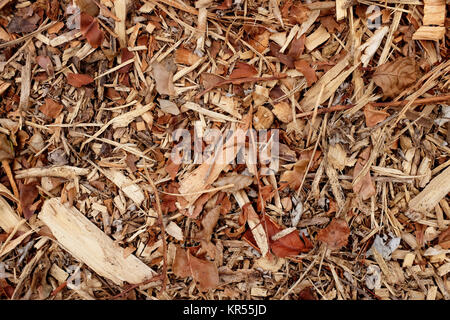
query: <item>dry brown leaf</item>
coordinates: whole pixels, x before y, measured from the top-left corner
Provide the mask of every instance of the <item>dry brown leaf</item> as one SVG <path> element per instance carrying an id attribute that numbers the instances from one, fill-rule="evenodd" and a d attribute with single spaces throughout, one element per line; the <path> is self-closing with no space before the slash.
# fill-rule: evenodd
<path id="1" fill-rule="evenodd" d="M 0 161 L 13 159 L 14 157 L 14 150 L 6 135 L 2 133 L 0 133 Z"/>
<path id="2" fill-rule="evenodd" d="M 350 232 L 347 222 L 341 219 L 333 219 L 329 225 L 325 228 L 319 231 L 317 239 L 327 244 L 328 248 L 332 250 L 336 250 L 342 247 L 347 245 L 348 239 Z"/>
<path id="3" fill-rule="evenodd" d="M 294 21 L 299 24 L 301 24 L 307 20 L 310 14 L 311 10 L 309 9 L 305 6 L 300 3 L 295 3 L 290 9 L 289 13 L 289 17 L 290 21 Z"/>
<path id="4" fill-rule="evenodd" d="M 305 45 L 306 38 L 306 34 L 304 34 L 298 38 L 295 37 L 292 41 L 290 45 L 290 50 L 289 48 L 288 56 L 292 57 L 295 60 L 299 58 L 303 53 Z"/>
<path id="5" fill-rule="evenodd" d="M 46 98 L 45 100 L 45 104 L 41 105 L 39 109 L 40 111 L 48 117 L 54 119 L 60 114 L 63 109 L 63 105 L 57 102 L 50 98 Z"/>
<path id="6" fill-rule="evenodd" d="M 250 39 L 249 39 L 248 43 L 257 51 L 260 53 L 262 53 L 269 45 L 270 32 L 268 31 L 264 31 L 263 33 L 256 35 Z"/>
<path id="7" fill-rule="evenodd" d="M 155 62 L 152 65 L 153 68 L 152 73 L 153 78 L 156 83 L 156 89 L 159 94 L 163 94 L 171 96 L 175 96 L 176 94 L 174 85 L 173 80 L 173 72 L 169 71 L 166 64 Z"/>
<path id="8" fill-rule="evenodd" d="M 279 225 L 266 214 L 265 219 L 260 222 L 266 228 L 270 248 L 277 257 L 283 258 L 289 256 L 294 256 L 304 252 L 308 252 L 314 247 L 308 238 L 304 236 L 301 237 L 298 230 L 294 229 L 290 231 Z M 259 250 L 250 228 L 243 236 L 243 239 L 255 248 Z M 282 236 L 277 237 L 281 231 L 283 232 Z M 286 235 L 284 233 L 286 229 Z"/>
<path id="9" fill-rule="evenodd" d="M 248 64 L 241 62 L 237 61 L 239 62 L 236 62 L 235 66 L 232 72 L 229 77 L 229 79 L 236 79 L 248 77 L 251 77 L 257 74 L 257 70 L 252 66 Z"/>
<path id="10" fill-rule="evenodd" d="M 173 264 L 173 271 L 175 275 L 179 277 L 184 278 L 191 276 L 196 282 L 196 284 L 199 290 L 204 292 L 215 288 L 219 285 L 219 276 L 218 271 L 216 266 L 213 262 L 205 260 L 200 259 L 192 255 L 189 251 L 189 249 L 185 250 L 180 247 L 176 247 L 176 253 L 175 258 Z"/>
<path id="11" fill-rule="evenodd" d="M 314 70 L 307 61 L 303 60 L 298 60 L 296 61 L 295 62 L 295 66 L 296 70 L 297 70 L 303 74 L 307 81 L 307 85 L 310 86 L 316 82 L 317 81 L 317 77 Z"/>
<path id="12" fill-rule="evenodd" d="M 175 180 L 175 178 L 177 174 L 180 167 L 181 163 L 177 163 L 173 162 L 170 158 L 167 163 L 167 164 L 164 169 L 168 173 L 172 180 Z"/>
<path id="13" fill-rule="evenodd" d="M 229 174 L 228 174 L 220 178 L 214 183 L 214 187 L 220 187 L 231 184 L 234 184 L 234 187 L 226 189 L 225 191 L 228 192 L 236 192 L 249 186 L 253 183 L 253 177 L 245 175 L 239 174 L 234 172 Z"/>
<path id="14" fill-rule="evenodd" d="M 102 43 L 104 38 L 104 34 L 100 29 L 97 19 L 88 14 L 84 12 L 80 14 L 80 30 L 83 35 L 87 40 L 90 45 L 94 48 L 98 48 Z"/>
<path id="15" fill-rule="evenodd" d="M 303 152 L 300 157 L 298 161 L 293 166 L 292 170 L 288 170 L 283 173 L 280 178 L 280 184 L 282 189 L 288 187 L 293 190 L 297 190 L 300 186 L 307 167 L 311 157 L 312 152 Z M 313 170 L 321 154 L 321 151 L 316 151 L 311 165 L 310 170 Z"/>
<path id="16" fill-rule="evenodd" d="M 32 182 L 27 184 L 23 184 L 19 181 L 19 186 L 20 202 L 23 212 L 25 218 L 28 219 L 32 216 L 36 209 L 33 205 L 34 201 L 39 194 L 37 187 L 36 187 L 38 183 L 36 182 Z"/>
<path id="17" fill-rule="evenodd" d="M 376 84 L 383 90 L 384 97 L 394 97 L 397 95 L 409 86 L 413 85 L 417 79 L 417 72 L 414 58 L 405 57 L 407 58 L 401 58 L 391 62 L 386 63 L 378 67 L 373 75 L 373 79 Z"/>
<path id="18" fill-rule="evenodd" d="M 288 68 L 294 68 L 294 58 L 293 56 L 284 54 L 279 51 L 281 48 L 279 45 L 273 42 L 270 42 L 270 54 L 275 57 L 279 59 L 281 63 L 285 64 Z M 293 55 L 296 53 L 292 53 Z"/>
<path id="19" fill-rule="evenodd" d="M 79 88 L 84 86 L 85 85 L 92 83 L 94 80 L 90 75 L 84 74 L 80 74 L 68 73 L 67 76 L 67 83 L 75 87 Z"/>
<path id="20" fill-rule="evenodd" d="M 369 170 L 369 172 L 359 180 L 359 182 L 353 185 L 353 191 L 360 196 L 364 200 L 366 200 L 377 193 L 376 192 Z M 356 164 L 354 169 L 353 178 L 355 179 L 362 170 L 364 166 L 369 158 L 371 150 L 369 147 L 362 151 Z"/>
<path id="21" fill-rule="evenodd" d="M 183 48 L 178 48 L 175 52 L 175 62 L 187 65 L 192 65 L 196 63 L 201 58 L 190 50 Z"/>
<path id="22" fill-rule="evenodd" d="M 202 240 L 208 242 L 211 240 L 211 236 L 214 230 L 214 229 L 218 222 L 220 216 L 221 206 L 217 206 L 207 212 L 203 218 L 201 224 L 203 228 L 202 230 L 195 235 L 195 239 L 198 240 Z"/>
<path id="23" fill-rule="evenodd" d="M 174 115 L 176 115 L 180 114 L 180 111 L 177 105 L 173 102 L 169 100 L 162 99 L 158 99 L 160 109 L 164 112 L 167 113 Z"/>
<path id="24" fill-rule="evenodd" d="M 388 112 L 380 110 L 376 110 L 373 106 L 372 104 L 367 104 L 364 109 L 364 113 L 366 125 L 368 127 L 373 127 L 379 123 L 383 121 L 388 117 L 390 116 Z"/>
<path id="25" fill-rule="evenodd" d="M 39 15 L 36 13 L 29 17 L 24 17 L 17 15 L 13 15 L 13 17 L 7 27 L 8 32 L 11 33 L 29 33 L 37 29 L 38 23 L 40 19 Z"/>

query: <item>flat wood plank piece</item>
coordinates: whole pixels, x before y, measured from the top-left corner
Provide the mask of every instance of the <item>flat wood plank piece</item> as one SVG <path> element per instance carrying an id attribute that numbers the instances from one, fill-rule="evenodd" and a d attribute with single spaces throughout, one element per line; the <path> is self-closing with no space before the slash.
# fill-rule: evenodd
<path id="1" fill-rule="evenodd" d="M 431 180 L 425 188 L 415 197 L 409 202 L 409 212 L 413 213 L 414 212 L 422 213 L 433 210 L 438 203 L 442 199 L 450 192 L 450 167 L 447 167 L 447 169 Z"/>
<path id="2" fill-rule="evenodd" d="M 100 275 L 113 281 L 115 284 L 120 285 L 125 281 L 131 284 L 138 284 L 152 277 L 156 274 L 153 270 L 133 255 L 124 258 L 124 249 L 119 246 L 80 212 L 74 207 L 68 207 L 60 202 L 60 198 L 54 198 L 46 200 L 38 217 L 47 225 L 59 244 L 73 256 L 84 263 Z"/>

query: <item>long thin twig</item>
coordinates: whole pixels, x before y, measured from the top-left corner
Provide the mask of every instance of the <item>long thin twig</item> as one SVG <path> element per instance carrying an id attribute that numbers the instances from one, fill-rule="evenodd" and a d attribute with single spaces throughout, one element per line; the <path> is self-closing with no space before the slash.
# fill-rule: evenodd
<path id="1" fill-rule="evenodd" d="M 416 105 L 436 103 L 450 101 L 450 94 L 432 97 L 428 98 L 416 99 L 411 105 Z M 401 101 L 379 102 L 374 102 L 370 103 L 372 106 L 377 107 L 394 108 L 403 106 L 407 104 L 410 100 L 405 100 Z M 321 114 L 345 110 L 353 108 L 357 104 L 350 104 L 348 105 L 337 105 L 326 108 L 318 109 L 316 114 Z M 296 115 L 296 118 L 300 118 L 307 117 L 313 115 L 314 111 L 310 111 L 302 113 Z"/>
<path id="2" fill-rule="evenodd" d="M 249 82 L 266 81 L 278 80 L 286 78 L 288 76 L 285 74 L 281 74 L 276 76 L 262 77 L 246 77 L 234 79 L 225 79 L 204 90 L 198 94 L 195 98 L 196 99 L 200 98 L 202 96 L 213 89 L 220 86 L 228 84 L 240 84 Z"/>
<path id="3" fill-rule="evenodd" d="M 162 291 L 164 292 L 166 289 L 168 277 L 167 276 L 167 251 L 166 234 L 161 207 L 161 204 L 158 191 L 153 181 L 150 176 L 146 165 L 145 164 L 145 159 L 144 162 L 144 170 L 146 178 L 154 192 L 156 203 L 156 207 L 159 218 L 161 229 L 163 248 L 163 278 Z"/>

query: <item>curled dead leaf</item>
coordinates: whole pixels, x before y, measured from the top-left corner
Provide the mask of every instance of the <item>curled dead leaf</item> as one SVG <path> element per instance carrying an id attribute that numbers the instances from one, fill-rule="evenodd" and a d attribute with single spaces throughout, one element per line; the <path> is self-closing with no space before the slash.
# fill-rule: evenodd
<path id="1" fill-rule="evenodd" d="M 360 196 L 364 200 L 366 200 L 377 193 L 375 189 L 374 184 L 370 175 L 370 172 L 367 172 L 357 183 L 353 185 L 353 191 Z M 362 151 L 357 162 L 355 166 L 353 175 L 353 179 L 355 179 L 363 169 L 369 158 L 371 149 L 369 147 Z"/>
<path id="2" fill-rule="evenodd" d="M 207 212 L 203 218 L 201 224 L 203 228 L 202 230 L 195 235 L 195 239 L 198 240 L 202 240 L 208 242 L 211 240 L 211 236 L 214 230 L 214 229 L 218 222 L 220 215 L 221 207 L 217 206 Z"/>
<path id="3" fill-rule="evenodd" d="M 83 35 L 87 40 L 90 45 L 94 48 L 98 48 L 102 43 L 104 38 L 104 34 L 100 29 L 97 19 L 90 15 L 86 13 L 82 12 L 80 15 L 80 30 Z"/>
<path id="4" fill-rule="evenodd" d="M 219 276 L 217 268 L 214 262 L 200 259 L 192 255 L 189 251 L 189 249 L 185 250 L 180 247 L 177 247 L 175 257 L 173 264 L 173 271 L 175 275 L 179 277 L 184 278 L 191 276 L 196 282 L 197 288 L 201 291 L 207 291 L 216 288 L 219 284 Z"/>
<path id="5" fill-rule="evenodd" d="M 327 244 L 328 248 L 332 250 L 336 250 L 342 247 L 347 245 L 348 239 L 350 232 L 347 222 L 341 219 L 333 219 L 329 225 L 325 228 L 319 231 L 317 239 Z"/>
<path id="6" fill-rule="evenodd" d="M 378 85 L 383 91 L 384 97 L 394 97 L 397 95 L 409 86 L 413 85 L 417 79 L 417 72 L 414 58 L 405 57 L 407 58 L 401 58 L 391 62 L 386 63 L 378 67 L 373 75 L 373 79 L 376 85 Z"/>

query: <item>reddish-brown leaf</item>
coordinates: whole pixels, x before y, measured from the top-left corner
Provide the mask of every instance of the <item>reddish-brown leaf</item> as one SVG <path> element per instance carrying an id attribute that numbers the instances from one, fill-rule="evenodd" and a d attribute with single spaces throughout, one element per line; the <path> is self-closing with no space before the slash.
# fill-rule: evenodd
<path id="1" fill-rule="evenodd" d="M 252 66 L 242 62 L 237 61 L 239 62 L 236 62 L 235 66 L 232 72 L 229 77 L 229 79 L 235 79 L 249 77 L 253 76 L 257 74 L 257 70 Z"/>
<path id="2" fill-rule="evenodd" d="M 261 223 L 267 231 L 267 235 L 269 240 L 269 244 L 270 248 L 275 255 L 279 257 L 284 257 L 297 255 L 303 252 L 309 252 L 313 247 L 313 246 L 309 239 L 304 236 L 300 237 L 298 230 L 294 230 L 286 235 L 276 240 L 273 240 L 272 237 L 281 231 L 286 228 L 279 225 L 275 222 L 266 214 L 265 219 L 261 221 Z M 256 249 L 259 250 L 255 240 L 252 233 L 249 228 L 243 235 L 243 239 L 246 241 Z"/>
<path id="3" fill-rule="evenodd" d="M 20 202 L 23 212 L 25 218 L 28 219 L 31 217 L 36 209 L 33 205 L 34 201 L 37 197 L 39 194 L 37 187 L 36 187 L 38 183 L 36 182 L 32 182 L 27 184 L 23 184 L 19 181 L 19 188 Z"/>
<path id="4" fill-rule="evenodd" d="M 268 31 L 264 31 L 263 33 L 254 35 L 254 36 L 249 39 L 248 42 L 252 47 L 260 53 L 261 53 L 266 49 L 268 48 L 269 42 L 270 32 Z"/>
<path id="5" fill-rule="evenodd" d="M 316 82 L 317 81 L 317 77 L 314 70 L 307 61 L 303 60 L 298 60 L 296 61 L 295 62 L 295 66 L 296 70 L 302 73 L 306 79 L 307 81 L 307 85 L 310 86 Z"/>
<path id="6" fill-rule="evenodd" d="M 79 88 L 85 85 L 92 83 L 94 80 L 90 75 L 84 74 L 80 74 L 68 73 L 67 76 L 67 83 L 75 87 Z"/>
<path id="7" fill-rule="evenodd" d="M 292 57 L 295 61 L 297 59 L 303 54 L 305 42 L 306 40 L 306 34 L 303 34 L 301 37 L 297 38 L 296 37 L 292 40 L 288 54 L 288 56 Z"/>
<path id="8" fill-rule="evenodd" d="M 389 117 L 389 113 L 385 111 L 375 109 L 372 104 L 367 104 L 364 109 L 364 113 L 366 125 L 368 127 L 373 127 L 379 123 L 383 121 L 388 117 Z"/>
<path id="9" fill-rule="evenodd" d="M 131 59 L 133 59 L 134 55 L 133 52 L 130 51 L 126 48 L 121 48 L 121 63 L 123 63 Z M 125 73 L 129 72 L 133 64 L 131 63 L 122 67 L 117 71 L 120 73 Z"/>
<path id="10" fill-rule="evenodd" d="M 309 9 L 305 6 L 300 3 L 296 3 L 290 8 L 289 15 L 289 20 L 295 23 L 301 24 L 307 20 L 310 14 L 311 10 Z"/>
<path id="11" fill-rule="evenodd" d="M 177 174 L 180 167 L 180 163 L 176 163 L 169 159 L 165 168 L 164 168 L 167 173 L 168 173 L 172 180 L 175 180 L 175 178 Z"/>
<path id="12" fill-rule="evenodd" d="M 45 104 L 41 105 L 39 109 L 40 111 L 48 117 L 54 119 L 60 114 L 63 109 L 63 105 L 57 102 L 50 98 L 46 98 L 45 100 Z"/>
<path id="13" fill-rule="evenodd" d="M 203 292 L 212 289 L 216 288 L 219 284 L 219 276 L 217 268 L 214 262 L 197 258 L 190 253 L 189 250 L 185 250 L 177 246 L 175 258 L 173 264 L 173 271 L 176 276 L 183 278 L 190 276 L 195 280 L 198 289 Z"/>
<path id="14" fill-rule="evenodd" d="M 197 62 L 200 58 L 200 57 L 191 51 L 187 49 L 183 48 L 178 48 L 175 52 L 175 62 L 187 65 L 192 65 Z"/>
<path id="15" fill-rule="evenodd" d="M 297 190 L 299 188 L 307 167 L 312 155 L 312 152 L 302 152 L 298 161 L 297 161 L 292 169 L 284 172 L 283 173 L 280 178 L 281 189 L 288 187 L 293 190 Z M 314 169 L 318 164 L 318 159 L 320 158 L 321 152 L 317 150 L 311 163 L 310 170 L 314 170 Z"/>
<path id="16" fill-rule="evenodd" d="M 341 219 L 333 219 L 329 225 L 325 228 L 319 231 L 317 239 L 327 244 L 329 249 L 334 250 L 339 249 L 342 247 L 347 245 L 348 239 L 350 232 L 349 228 L 346 221 Z"/>
<path id="17" fill-rule="evenodd" d="M 59 9 L 60 1 L 58 0 L 48 0 L 47 2 L 46 13 L 47 11 L 47 16 L 53 21 L 58 19 L 60 8 Z"/>
<path id="18" fill-rule="evenodd" d="M 279 51 L 281 47 L 277 44 L 274 42 L 270 42 L 269 47 L 270 45 L 270 54 L 275 57 L 279 59 L 281 63 L 285 64 L 288 68 L 294 68 L 294 59 L 292 56 L 280 53 Z"/>
<path id="19" fill-rule="evenodd" d="M 102 44 L 104 36 L 103 32 L 100 30 L 99 25 L 97 19 L 86 13 L 82 12 L 80 15 L 80 30 L 83 35 L 87 40 L 90 45 L 94 48 L 98 48 Z"/>
<path id="20" fill-rule="evenodd" d="M 320 20 L 321 24 L 326 28 L 329 33 L 334 33 L 335 31 L 340 29 L 340 28 L 339 24 L 335 21 L 334 16 L 330 15 L 323 17 L 320 18 Z"/>
<path id="21" fill-rule="evenodd" d="M 225 10 L 231 8 L 233 1 L 234 0 L 225 0 L 216 8 L 220 10 Z"/>

